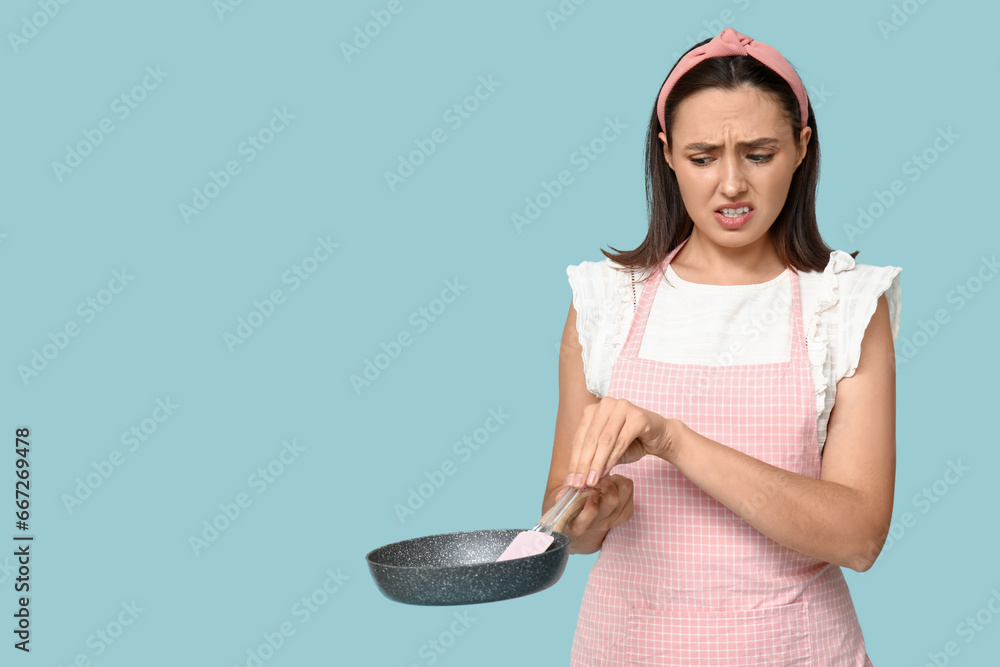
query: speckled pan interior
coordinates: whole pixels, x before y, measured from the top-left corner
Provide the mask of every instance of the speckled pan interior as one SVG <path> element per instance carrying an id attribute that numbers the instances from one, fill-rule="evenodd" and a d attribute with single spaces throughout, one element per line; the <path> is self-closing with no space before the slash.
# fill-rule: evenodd
<path id="1" fill-rule="evenodd" d="M 432 535 L 389 544 L 372 551 L 365 557 L 373 578 L 380 591 L 390 599 L 408 604 L 427 605 L 454 605 L 473 604 L 514 598 L 544 590 L 558 581 L 564 571 L 568 557 L 569 537 L 561 533 L 553 533 L 554 541 L 543 554 L 500 562 L 495 561 L 522 529 L 502 529 Z"/>

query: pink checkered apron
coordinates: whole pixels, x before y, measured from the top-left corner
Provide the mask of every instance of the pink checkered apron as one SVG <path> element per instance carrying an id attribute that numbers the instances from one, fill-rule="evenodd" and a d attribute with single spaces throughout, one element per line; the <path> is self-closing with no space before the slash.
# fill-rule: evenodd
<path id="1" fill-rule="evenodd" d="M 583 599 L 572 650 L 573 667 L 644 665 L 662 667 L 871 666 L 842 569 L 774 542 L 687 479 L 670 463 L 649 455 L 634 463 L 615 466 L 612 472 L 634 480 L 634 514 L 628 522 L 609 531 L 591 573 Z M 674 249 L 644 285 L 628 337 L 613 370 L 608 394 L 683 422 L 698 433 L 778 467 L 817 479 L 821 473 L 813 386 L 801 318 L 797 273 L 790 267 L 792 335 L 788 362 L 718 366 L 666 363 L 638 358 L 640 345 L 663 270 L 683 244 Z M 747 500 L 751 507 L 766 500 L 766 495 Z"/>

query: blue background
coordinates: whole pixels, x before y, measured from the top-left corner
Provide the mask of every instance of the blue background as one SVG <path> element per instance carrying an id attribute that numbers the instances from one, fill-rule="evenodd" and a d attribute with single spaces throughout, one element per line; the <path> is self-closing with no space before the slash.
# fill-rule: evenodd
<path id="1" fill-rule="evenodd" d="M 586 2 L 553 23 L 559 1 L 484 3 L 402 1 L 394 16 L 383 2 L 245 2 L 221 12 L 208 0 L 180 3 L 12 1 L 2 9 L 4 116 L 0 274 L 4 319 L 0 383 L 4 516 L 13 535 L 14 428 L 31 428 L 32 652 L 12 649 L 13 556 L 0 557 L 2 664 L 176 665 L 242 665 L 284 623 L 295 630 L 263 664 L 505 665 L 513 651 L 532 650 L 531 664 L 566 664 L 591 556 L 575 556 L 557 586 L 525 599 L 461 608 L 422 608 L 395 604 L 380 596 L 365 567 L 364 553 L 387 542 L 440 532 L 531 526 L 538 516 L 550 456 L 557 398 L 557 347 L 570 299 L 565 266 L 601 258 L 600 247 L 634 248 L 646 232 L 642 153 L 646 123 L 660 84 L 677 55 L 728 25 L 778 47 L 797 68 L 812 94 L 823 152 L 818 214 L 826 242 L 869 264 L 903 266 L 900 339 L 913 345 L 898 367 L 898 469 L 894 535 L 873 570 L 847 574 L 872 659 L 880 665 L 923 665 L 955 641 L 951 665 L 991 665 L 1000 651 L 1000 618 L 981 613 L 979 631 L 961 634 L 959 624 L 983 610 L 1000 586 L 997 558 L 996 318 L 1000 281 L 984 282 L 970 300 L 954 298 L 1000 246 L 991 197 L 996 193 L 997 50 L 988 35 L 999 13 L 995 3 L 959 2 Z M 574 180 L 532 223 L 518 230 L 510 219 L 565 168 Z M 449 459 L 457 470 L 412 515 L 398 516 L 394 508 Z M 445 140 L 392 189 L 384 176 L 438 129 Z M 573 153 L 599 135 L 609 118 L 627 126 L 583 172 Z M 452 446 L 484 425 L 492 408 L 510 416 L 477 450 L 461 457 Z M 368 385 L 351 385 L 400 333 L 410 341 Z M 341 578 L 340 588 L 305 618 L 299 601 L 322 588 L 328 569 Z M 864 229 L 856 221 L 896 179 L 906 189 Z M 458 124 L 446 111 L 475 93 L 481 78 L 496 84 Z M 212 520 L 227 527 L 199 549 L 190 543 Z M 267 317 L 250 315 L 275 289 L 283 299 Z M 207 187 L 230 160 L 239 170 L 223 188 Z M 196 189 L 213 197 L 186 221 L 179 207 L 194 204 Z M 217 518 L 242 493 L 249 502 L 232 521 Z M 84 155 L 69 172 L 56 168 L 82 141 Z M 953 484 L 942 481 L 951 461 L 971 469 Z M 122 433 L 146 426 L 145 440 L 131 451 Z M 127 628 L 114 625 L 132 602 L 142 610 Z M 435 304 L 448 280 L 460 287 L 451 304 Z M 351 55 L 343 51 L 366 27 L 374 35 Z M 260 324 L 235 344 L 240 317 Z M 450 638 L 455 613 L 466 614 L 465 633 Z M 940 153 L 933 143 L 948 128 L 957 137 Z M 912 157 L 926 152 L 935 162 L 914 173 Z M 276 465 L 285 440 L 303 449 Z M 250 161 L 248 136 L 269 142 Z M 934 503 L 916 497 L 937 482 Z M 338 247 L 314 256 L 320 238 Z M 280 470 L 264 484 L 257 469 Z M 294 266 L 314 270 L 295 283 Z M 156 400 L 176 404 L 167 417 Z M 90 314 L 87 298 L 106 301 Z"/>

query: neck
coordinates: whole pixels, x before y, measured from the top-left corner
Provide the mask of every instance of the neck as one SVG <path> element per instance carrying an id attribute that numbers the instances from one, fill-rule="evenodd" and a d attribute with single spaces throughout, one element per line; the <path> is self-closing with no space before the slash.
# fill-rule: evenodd
<path id="1" fill-rule="evenodd" d="M 750 244 L 733 247 L 719 245 L 708 238 L 695 227 L 688 241 L 671 262 L 675 272 L 682 278 L 694 282 L 722 285 L 754 284 L 767 281 L 776 277 L 786 269 L 767 233 Z"/>

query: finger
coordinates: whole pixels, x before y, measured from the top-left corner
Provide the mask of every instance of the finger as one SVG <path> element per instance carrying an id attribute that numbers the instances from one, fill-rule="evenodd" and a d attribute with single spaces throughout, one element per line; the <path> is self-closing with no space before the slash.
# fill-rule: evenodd
<path id="1" fill-rule="evenodd" d="M 585 407 L 583 413 L 581 421 L 573 437 L 571 455 L 566 478 L 564 482 L 567 486 L 573 486 L 575 472 L 579 463 L 584 440 L 599 407 L 599 403 Z"/>
<path id="2" fill-rule="evenodd" d="M 569 504 L 567 508 L 563 510 L 563 514 L 559 521 L 554 524 L 554 530 L 562 531 L 562 527 L 568 525 L 579 513 L 586 505 L 591 500 L 591 496 L 596 494 L 596 490 L 590 489 L 583 489 L 577 495 Z"/>
<path id="3" fill-rule="evenodd" d="M 626 500 L 620 504 L 619 508 L 615 516 L 611 521 L 611 525 L 614 526 L 620 525 L 626 522 L 634 513 L 634 497 L 630 494 Z"/>
<path id="4" fill-rule="evenodd" d="M 632 479 L 623 475 L 612 475 L 608 477 L 610 482 L 614 484 L 619 497 L 624 499 L 632 497 L 634 490 L 634 483 Z"/>
<path id="5" fill-rule="evenodd" d="M 576 535 L 581 535 L 590 529 L 598 514 L 598 503 L 593 501 L 598 497 L 596 493 L 593 498 L 588 498 L 587 501 L 574 518 L 565 526 L 569 531 Z"/>
<path id="6" fill-rule="evenodd" d="M 614 446 L 610 448 L 606 455 L 602 460 L 594 462 L 594 466 L 600 465 L 600 475 L 606 475 L 615 466 L 621 462 L 625 453 L 645 427 L 643 415 L 635 409 L 630 409 L 621 427 L 616 435 Z"/>
<path id="7" fill-rule="evenodd" d="M 579 469 L 585 476 L 587 485 L 594 486 L 603 475 L 604 466 L 608 456 L 615 445 L 618 435 L 626 421 L 629 404 L 624 401 L 616 401 L 605 404 L 604 418 L 601 422 L 595 421 L 591 426 L 589 437 L 593 438 L 586 443 Z"/>
<path id="8" fill-rule="evenodd" d="M 605 475 L 600 480 L 595 488 L 602 496 L 607 494 L 615 489 L 617 482 L 616 478 L 623 477 L 619 475 Z"/>
<path id="9" fill-rule="evenodd" d="M 600 509 L 598 517 L 598 521 L 605 521 L 610 517 L 614 515 L 619 501 L 619 496 L 615 483 L 606 479 L 600 490 Z"/>
<path id="10" fill-rule="evenodd" d="M 587 481 L 591 462 L 598 445 L 598 439 L 605 429 L 610 413 L 613 409 L 613 399 L 605 397 L 598 406 L 597 411 L 581 443 L 580 457 L 574 470 L 574 486 L 583 486 Z"/>
<path id="11" fill-rule="evenodd" d="M 622 475 L 610 475 L 605 478 L 607 481 L 607 486 L 602 489 L 602 496 L 608 500 L 609 515 L 613 511 L 617 512 L 620 508 L 632 498 L 632 480 Z"/>
<path id="12" fill-rule="evenodd" d="M 631 480 L 620 476 L 614 476 L 620 480 L 625 480 L 625 483 L 610 479 L 606 488 L 602 494 L 600 515 L 594 522 L 610 528 L 622 524 L 630 517 L 634 510 L 631 501 Z"/>
<path id="13" fill-rule="evenodd" d="M 607 518 L 613 511 L 612 504 L 606 494 L 608 488 L 608 480 L 605 478 L 599 482 L 598 486 L 589 489 L 591 496 L 588 500 L 588 506 L 595 505 L 596 511 L 591 523 L 591 528 L 598 526 L 602 527 L 606 525 Z"/>
<path id="14" fill-rule="evenodd" d="M 580 443 L 579 455 L 575 466 L 571 467 L 571 471 L 574 476 L 572 482 L 573 486 L 579 487 L 584 485 L 587 479 L 594 453 L 598 446 L 598 439 L 605 429 L 610 415 L 614 408 L 615 399 L 605 397 L 600 402 L 586 432 Z"/>

